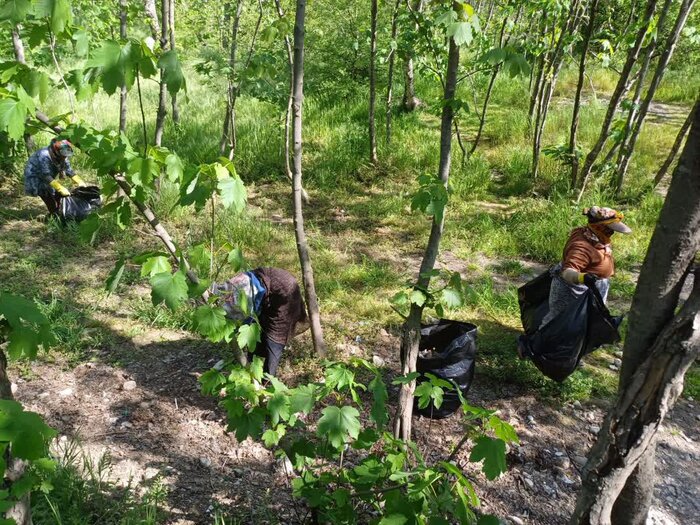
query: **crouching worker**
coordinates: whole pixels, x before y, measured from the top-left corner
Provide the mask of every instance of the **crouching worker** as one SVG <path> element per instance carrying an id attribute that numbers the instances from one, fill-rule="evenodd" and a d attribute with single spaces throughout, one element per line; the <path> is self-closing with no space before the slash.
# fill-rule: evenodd
<path id="1" fill-rule="evenodd" d="M 564 248 L 562 261 L 551 269 L 552 280 L 549 292 L 548 311 L 539 325 L 539 330 L 563 313 L 585 293 L 588 288 L 597 289 L 605 305 L 609 289 L 609 280 L 614 274 L 614 259 L 612 254 L 611 239 L 614 233 L 630 234 L 632 230 L 622 222 L 623 214 L 609 208 L 595 206 L 582 210 L 588 221 L 587 226 L 573 229 Z M 520 336 L 518 340 L 518 353 L 521 358 L 531 357 L 527 336 Z"/>
<path id="2" fill-rule="evenodd" d="M 54 216 L 58 215 L 60 204 L 60 197 L 70 196 L 70 191 L 61 184 L 60 180 L 67 176 L 71 178 L 72 182 L 78 186 L 85 186 L 84 181 L 74 173 L 69 160 L 73 155 L 73 145 L 67 140 L 52 139 L 48 147 L 37 150 L 29 158 L 24 171 L 25 192 L 27 195 L 40 197 L 47 207 L 49 214 Z"/>
<path id="3" fill-rule="evenodd" d="M 208 292 L 218 297 L 217 303 L 224 308 L 229 318 L 236 321 L 254 322 L 245 312 L 256 313 L 261 329 L 261 339 L 256 348 L 254 354 L 264 359 L 264 371 L 272 375 L 276 374 L 282 354 L 290 339 L 309 328 L 306 310 L 299 285 L 295 277 L 284 269 L 267 267 L 239 273 L 224 283 L 213 283 Z"/>

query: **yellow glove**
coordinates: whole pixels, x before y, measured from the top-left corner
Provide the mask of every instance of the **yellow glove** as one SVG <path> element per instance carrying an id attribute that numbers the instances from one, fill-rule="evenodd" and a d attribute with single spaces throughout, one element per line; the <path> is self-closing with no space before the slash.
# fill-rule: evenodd
<path id="1" fill-rule="evenodd" d="M 76 175 L 75 175 L 71 177 L 71 180 L 78 186 L 86 186 L 86 184 L 80 176 Z"/>
<path id="2" fill-rule="evenodd" d="M 61 195 L 65 197 L 70 196 L 70 194 L 69 190 L 64 187 L 58 180 L 55 179 L 50 182 L 50 186 L 55 190 Z"/>

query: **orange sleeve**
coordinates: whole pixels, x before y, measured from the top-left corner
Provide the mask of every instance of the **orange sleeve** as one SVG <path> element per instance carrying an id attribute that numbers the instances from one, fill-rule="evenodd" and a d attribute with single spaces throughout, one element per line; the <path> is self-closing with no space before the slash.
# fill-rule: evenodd
<path id="1" fill-rule="evenodd" d="M 591 265 L 591 260 L 590 251 L 585 244 L 585 241 L 573 241 L 566 246 L 563 259 L 562 266 L 563 269 L 570 268 L 582 273 Z"/>

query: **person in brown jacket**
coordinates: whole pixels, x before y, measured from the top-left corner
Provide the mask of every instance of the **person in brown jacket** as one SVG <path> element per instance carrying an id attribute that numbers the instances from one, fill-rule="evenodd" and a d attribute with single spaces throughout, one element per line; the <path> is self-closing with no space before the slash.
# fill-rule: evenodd
<path id="1" fill-rule="evenodd" d="M 609 280 L 614 274 L 615 267 L 611 244 L 611 238 L 614 233 L 630 234 L 632 230 L 622 222 L 624 217 L 622 213 L 610 208 L 596 206 L 582 210 L 589 222 L 586 226 L 573 229 L 564 248 L 562 261 L 552 269 L 553 277 L 549 297 L 549 311 L 542 321 L 540 329 L 564 311 L 590 287 L 595 287 L 600 293 L 602 300 L 606 302 L 609 289 Z M 520 357 L 526 357 L 528 353 L 522 338 L 519 338 L 518 351 Z"/>
<path id="2" fill-rule="evenodd" d="M 275 376 L 282 354 L 290 339 L 309 328 L 306 310 L 299 285 L 295 277 L 286 270 L 270 267 L 263 267 L 240 273 L 222 283 L 214 283 L 209 290 L 212 294 L 218 296 L 229 318 L 246 323 L 254 322 L 251 314 L 255 314 L 261 327 L 261 339 L 256 348 L 254 354 L 264 359 L 264 371 Z"/>

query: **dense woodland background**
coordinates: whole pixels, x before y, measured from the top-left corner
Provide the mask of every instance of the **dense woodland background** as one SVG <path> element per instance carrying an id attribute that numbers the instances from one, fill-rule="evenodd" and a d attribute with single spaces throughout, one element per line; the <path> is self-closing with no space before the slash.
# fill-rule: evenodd
<path id="1" fill-rule="evenodd" d="M 605 523 L 606 497 L 614 499 L 638 461 L 650 485 L 617 510 L 613 523 L 642 523 L 651 500 L 654 442 L 659 441 L 653 523 L 691 523 L 696 513 L 699 374 L 696 363 L 697 292 L 684 282 L 697 250 L 700 53 L 700 12 L 693 0 L 406 2 L 116 0 L 112 2 L 1 0 L 0 19 L 0 339 L 12 364 L 2 367 L 2 393 L 41 415 L 54 431 L 15 404 L 0 405 L 0 444 L 9 455 L 0 509 L 25 524 L 32 509 L 34 523 L 499 523 Z M 624 343 L 596 351 L 565 383 L 553 383 L 515 354 L 515 338 L 521 329 L 516 288 L 557 261 L 571 228 L 584 224 L 581 209 L 594 204 L 622 210 L 634 234 L 613 240 L 616 268 L 610 294 L 612 313 L 633 312 L 622 328 Z M 240 369 L 231 346 L 253 346 L 258 332 L 229 324 L 215 306 L 192 306 L 205 284 L 260 265 L 283 267 L 300 276 L 317 323 L 288 347 L 279 380 L 261 391 L 252 386 L 262 377 L 255 363 Z M 459 414 L 439 423 L 411 416 L 418 323 L 439 317 L 469 321 L 480 329 L 476 383 Z M 22 171 L 28 155 L 58 133 L 78 145 L 72 166 L 107 195 L 105 208 L 79 226 L 46 222 L 40 200 L 23 195 Z M 434 402 L 451 386 L 428 381 L 414 395 Z M 687 369 L 682 400 L 656 437 L 656 428 L 675 401 Z M 615 475 L 600 458 L 629 467 L 620 482 Z M 651 355 L 664 377 L 653 377 L 644 361 Z M 586 455 L 603 427 L 586 469 Z M 611 441 L 616 453 L 599 453 Z"/>

